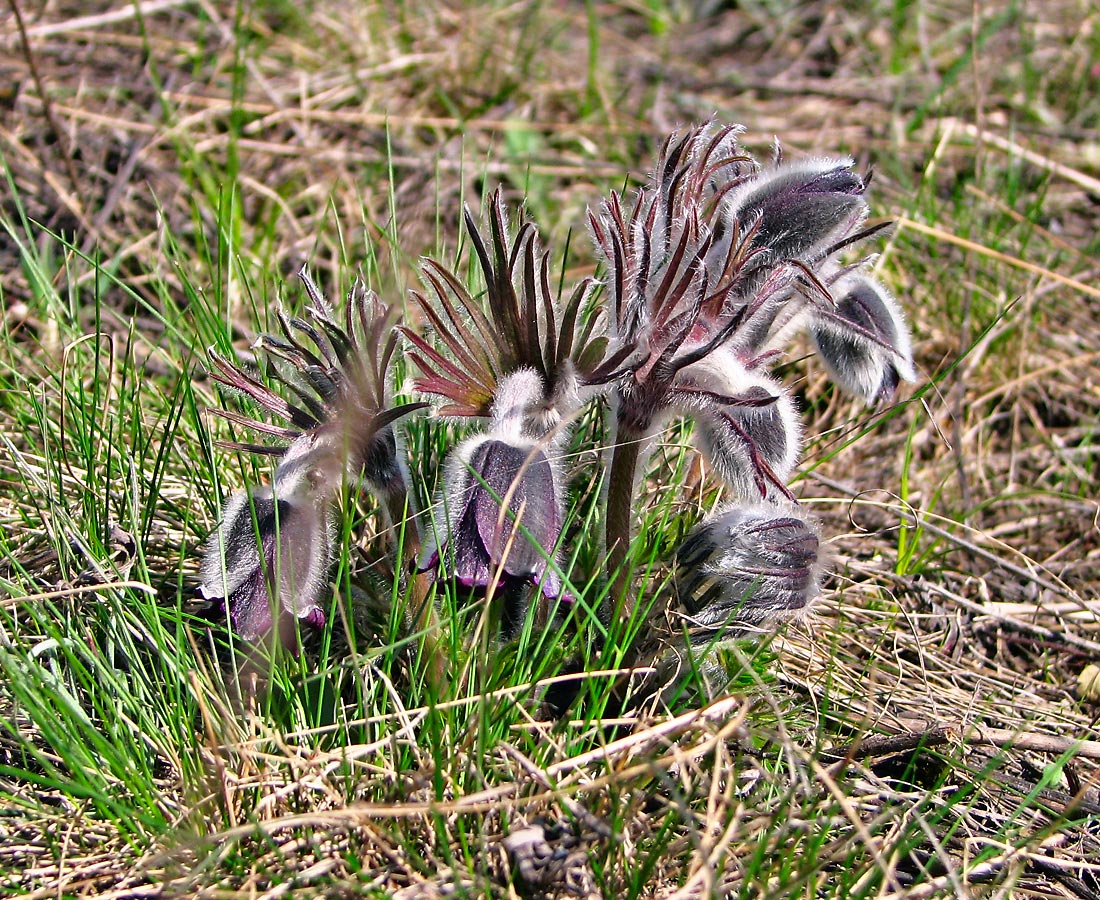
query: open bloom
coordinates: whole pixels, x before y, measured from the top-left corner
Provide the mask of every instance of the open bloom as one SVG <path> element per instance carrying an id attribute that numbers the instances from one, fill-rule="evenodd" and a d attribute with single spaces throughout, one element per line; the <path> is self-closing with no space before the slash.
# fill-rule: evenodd
<path id="1" fill-rule="evenodd" d="M 323 603 L 332 553 L 334 508 L 344 484 L 362 476 L 382 499 L 403 512 L 405 481 L 392 424 L 418 405 L 389 406 L 386 396 L 386 373 L 396 347 L 395 310 L 384 307 L 358 283 L 349 297 L 345 327 L 339 326 L 310 278 L 302 273 L 312 304 L 307 310 L 308 320 L 281 317 L 283 336 L 261 336 L 255 347 L 285 366 L 275 374 L 295 399 L 290 402 L 245 371 L 212 353 L 216 379 L 248 396 L 289 424 L 284 427 L 253 420 L 228 410 L 214 411 L 231 421 L 290 442 L 285 447 L 232 443 L 228 446 L 280 457 L 270 486 L 238 492 L 226 502 L 221 524 L 205 545 L 200 594 L 224 607 L 232 629 L 245 641 L 261 640 L 275 628 L 286 647 L 296 646 L 295 624 L 324 625 Z"/>
<path id="2" fill-rule="evenodd" d="M 751 506 L 734 507 L 701 524 L 686 539 L 676 554 L 676 584 L 680 600 L 688 614 L 689 623 L 713 633 L 727 626 L 757 627 L 778 619 L 788 618 L 809 606 L 820 592 L 819 538 L 815 527 L 807 521 L 793 504 L 759 503 Z"/>

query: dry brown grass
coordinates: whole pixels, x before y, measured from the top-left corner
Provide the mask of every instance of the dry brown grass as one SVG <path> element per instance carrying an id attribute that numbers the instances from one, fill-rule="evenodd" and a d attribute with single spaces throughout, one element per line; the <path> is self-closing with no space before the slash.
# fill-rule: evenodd
<path id="1" fill-rule="evenodd" d="M 845 883 L 853 895 L 872 882 L 881 898 L 973 895 L 1100 898 L 1100 701 L 1077 696 L 1077 674 L 1100 659 L 1099 363 L 1100 110 L 1096 98 L 1100 14 L 1088 2 L 965 4 L 949 0 L 894 6 L 747 3 L 656 27 L 631 3 L 579 4 L 263 4 L 232 11 L 202 0 L 126 4 L 10 1 L 0 24 L 0 153 L 14 188 L 0 191 L 0 215 L 32 219 L 39 252 L 64 257 L 53 231 L 112 267 L 136 295 L 104 295 L 101 329 L 122 338 L 136 322 L 140 360 L 153 376 L 196 370 L 192 355 L 152 312 L 215 269 L 219 229 L 227 229 L 226 298 L 240 336 L 251 332 L 251 295 L 266 296 L 307 259 L 321 283 L 342 284 L 348 263 L 374 257 L 378 283 L 403 292 L 422 253 L 454 254 L 460 206 L 500 180 L 522 197 L 558 247 L 592 200 L 640 170 L 665 131 L 709 115 L 745 123 L 758 150 L 779 134 L 790 153 L 847 151 L 876 170 L 876 212 L 901 218 L 880 263 L 912 319 L 921 370 L 936 386 L 855 441 L 871 417 L 827 388 L 823 371 L 796 366 L 813 442 L 798 487 L 834 538 L 834 588 L 812 619 L 775 644 L 774 680 L 673 719 L 632 717 L 593 758 L 577 760 L 568 749 L 593 723 L 552 724 L 532 718 L 486 756 L 467 734 L 442 734 L 470 771 L 487 773 L 482 790 L 454 783 L 439 801 L 436 762 L 412 736 L 429 711 L 363 724 L 361 743 L 325 750 L 216 705 L 204 710 L 206 782 L 169 759 L 161 776 L 174 831 L 134 842 L 91 814 L 88 800 L 0 774 L 0 884 L 31 897 L 240 897 L 513 895 L 595 896 L 612 886 L 625 895 L 644 865 L 643 896 L 770 895 L 760 872 L 794 870 L 803 896 L 833 895 L 857 855 L 866 873 Z M 56 368 L 64 354 L 15 243 L 0 233 L 6 366 Z M 5 470 L 0 515 L 8 535 L 3 576 L 33 593 L 58 587 L 58 561 Z M 181 466 L 162 488 L 174 507 L 156 519 L 145 553 L 171 582 L 179 545 L 194 546 L 201 526 L 174 511 L 196 493 Z M 669 815 L 683 823 L 655 859 L 643 849 Z M 2 415 L 14 447 L 34 448 L 33 428 Z M 16 746 L 0 730 L 0 766 L 20 765 Z M 237 212 L 218 211 L 223 179 L 235 183 Z M 14 732 L 30 727 L 10 703 L 0 710 Z M 522 749 L 532 744 L 561 749 L 535 764 Z M 915 830 L 926 837 L 920 847 L 893 840 Z M 2 798 L 33 797 L 33 810 Z M 599 43 L 589 65 L 590 24 Z"/>

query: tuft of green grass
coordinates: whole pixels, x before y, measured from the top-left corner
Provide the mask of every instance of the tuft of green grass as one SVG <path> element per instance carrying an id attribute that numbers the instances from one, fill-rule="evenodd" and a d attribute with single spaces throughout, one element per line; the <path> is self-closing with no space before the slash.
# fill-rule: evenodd
<path id="1" fill-rule="evenodd" d="M 1072 2 L 976 8 L 952 2 L 583 4 L 426 4 L 180 6 L 73 24 L 21 6 L 26 32 L 5 30 L 0 232 L 0 894 L 16 896 L 600 896 L 877 897 L 1096 893 L 1097 708 L 1072 692 L 1078 671 L 1100 652 L 1096 334 L 1094 166 L 1087 157 L 1100 117 L 1094 82 L 1100 28 Z M 367 577 L 376 519 L 368 501 L 346 498 L 327 626 L 298 656 L 249 656 L 196 599 L 197 557 L 228 493 L 271 477 L 269 465 L 215 447 L 231 433 L 205 409 L 238 401 L 216 392 L 203 367 L 208 347 L 232 358 L 302 298 L 288 279 L 305 262 L 331 296 L 345 290 L 359 265 L 372 289 L 400 301 L 422 254 L 460 261 L 459 215 L 501 181 L 561 250 L 570 279 L 594 268 L 582 234 L 585 204 L 637 177 L 665 130 L 713 114 L 744 123 L 760 148 L 777 132 L 788 155 L 847 151 L 875 170 L 875 214 L 899 218 L 875 265 L 910 314 L 925 382 L 891 410 L 867 411 L 834 393 L 812 361 L 792 358 L 783 372 L 802 400 L 808 437 L 798 488 L 828 534 L 834 577 L 812 617 L 773 637 L 677 658 L 665 652 L 683 628 L 670 588 L 669 553 L 721 496 L 699 465 L 686 428 L 671 425 L 653 458 L 630 563 L 642 603 L 631 621 L 603 622 L 600 477 L 601 410 L 586 411 L 564 462 L 572 474 L 563 561 L 573 603 L 531 612 L 514 642 L 493 636 L 494 609 L 440 587 L 436 642 L 453 677 L 441 684 L 428 677 L 424 634 L 406 628 L 406 593 L 395 578 Z M 405 427 L 420 507 L 438 520 L 440 466 L 459 429 L 424 417 Z M 531 828 L 539 854 L 508 842 Z"/>

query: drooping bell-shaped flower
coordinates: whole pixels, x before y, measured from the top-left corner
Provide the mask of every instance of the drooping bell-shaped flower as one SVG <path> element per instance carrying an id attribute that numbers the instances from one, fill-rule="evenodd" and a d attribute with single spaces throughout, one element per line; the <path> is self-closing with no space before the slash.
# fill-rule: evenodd
<path id="1" fill-rule="evenodd" d="M 489 420 L 488 428 L 457 445 L 447 460 L 443 501 L 447 513 L 437 539 L 426 548 L 421 567 L 475 590 L 504 595 L 505 628 L 521 623 L 534 588 L 550 600 L 562 596 L 563 587 L 556 563 L 564 517 L 562 475 L 555 456 L 567 439 L 574 416 L 588 396 L 618 368 L 622 358 L 608 357 L 599 311 L 586 308 L 592 291 L 592 279 L 584 279 L 564 300 L 554 295 L 548 254 L 539 249 L 537 232 L 531 222 L 521 222 L 513 237 L 506 217 L 502 191 L 496 189 L 489 202 L 487 235 L 478 229 L 468 209 L 465 216 L 476 270 L 486 289 L 476 300 L 456 273 L 436 262 L 426 262 L 423 270 L 428 293 L 413 295 L 436 340 L 404 328 L 403 332 L 412 346 L 410 357 L 422 373 L 413 383 L 421 393 L 444 400 L 440 415 Z"/>
<path id="2" fill-rule="evenodd" d="M 683 543 L 676 554 L 676 585 L 680 601 L 687 611 L 689 623 L 711 634 L 727 627 L 760 627 L 798 614 L 812 603 L 820 591 L 819 537 L 816 528 L 804 518 L 796 505 L 761 503 L 731 508 L 698 526 Z"/>
<path id="3" fill-rule="evenodd" d="M 865 184 L 848 158 L 824 158 L 760 167 L 740 148 L 738 127 L 714 128 L 709 122 L 667 142 L 652 175 L 627 214 L 616 194 L 589 216 L 592 237 L 605 264 L 615 356 L 623 361 L 613 382 L 617 443 L 645 441 L 674 413 L 688 414 L 713 434 L 703 442 L 718 449 L 731 443 L 713 435 L 715 424 L 729 421 L 731 409 L 758 410 L 758 414 L 732 415 L 736 427 L 740 418 L 761 423 L 745 430 L 747 441 L 761 441 L 760 450 L 747 456 L 788 474 L 797 454 L 798 433 L 793 406 L 781 387 L 762 372 L 774 354 L 773 339 L 798 317 L 806 303 L 829 305 L 831 298 L 814 269 L 840 248 L 869 234 L 854 232 L 866 215 Z M 715 466 L 740 488 L 742 466 L 730 467 L 719 457 Z M 773 479 L 764 468 L 751 479 L 757 484 Z"/>
<path id="4" fill-rule="evenodd" d="M 782 253 L 805 245 L 781 234 L 780 214 L 799 179 L 776 181 L 775 191 L 757 190 L 758 168 L 739 146 L 737 127 L 713 128 L 709 122 L 667 142 L 650 179 L 626 214 L 616 194 L 589 216 L 592 236 L 606 267 L 614 351 L 624 359 L 619 377 L 612 381 L 614 429 L 607 497 L 606 538 L 615 599 L 627 608 L 625 563 L 632 529 L 632 504 L 652 441 L 671 415 L 684 414 L 697 422 L 703 448 L 716 470 L 742 496 L 753 501 L 775 492 L 786 494 L 785 481 L 798 454 L 799 431 L 793 406 L 786 391 L 762 372 L 767 360 L 759 354 L 780 302 L 791 295 L 801 268 L 779 265 Z M 748 329 L 760 331 L 761 341 L 738 338 Z M 750 267 L 752 272 L 753 290 L 746 288 Z"/>
<path id="5" fill-rule="evenodd" d="M 219 530 L 208 540 L 201 569 L 203 597 L 222 604 L 235 636 L 250 643 L 266 638 L 278 621 L 280 638 L 285 646 L 293 646 L 295 619 L 310 627 L 322 627 L 326 618 L 321 606 L 327 586 L 326 578 L 331 559 L 331 526 L 327 509 L 314 503 L 308 492 L 276 496 L 271 488 L 262 487 L 233 494 L 226 504 Z"/>
<path id="6" fill-rule="evenodd" d="M 322 610 L 333 543 L 332 515 L 343 485 L 362 476 L 386 504 L 404 514 L 405 479 L 392 427 L 397 418 L 424 404 L 388 405 L 385 379 L 396 345 L 396 310 L 385 307 L 358 283 L 349 296 L 345 327 L 338 326 L 312 280 L 303 272 L 302 277 L 312 302 L 305 319 L 281 317 L 282 336 L 263 335 L 255 345 L 268 359 L 284 363 L 274 374 L 294 400 L 288 400 L 245 371 L 212 353 L 216 380 L 254 399 L 267 411 L 285 420 L 289 426 L 272 425 L 226 410 L 213 410 L 228 420 L 289 442 L 282 446 L 229 443 L 225 446 L 280 457 L 270 486 L 237 492 L 226 502 L 220 526 L 205 545 L 200 594 L 223 607 L 237 637 L 256 642 L 275 629 L 285 646 L 296 647 L 296 622 L 316 627 L 325 624 Z"/>
<path id="7" fill-rule="evenodd" d="M 831 287 L 836 307 L 826 306 L 815 310 L 811 318 L 809 332 L 814 345 L 836 382 L 843 388 L 872 404 L 892 398 L 901 380 L 914 381 L 916 377 L 908 328 L 898 303 L 881 283 L 857 271 L 844 273 Z"/>
<path id="8" fill-rule="evenodd" d="M 525 583 L 537 586 L 548 599 L 560 597 L 563 585 L 555 567 L 563 519 L 563 502 L 559 475 L 546 443 L 530 434 L 531 413 L 545 398 L 541 377 L 532 370 L 521 370 L 506 377 L 499 386 L 488 432 L 468 438 L 453 451 L 445 475 L 446 524 L 438 545 L 428 545 L 423 567 L 436 569 L 439 576 L 452 578 L 462 585 L 481 590 Z"/>

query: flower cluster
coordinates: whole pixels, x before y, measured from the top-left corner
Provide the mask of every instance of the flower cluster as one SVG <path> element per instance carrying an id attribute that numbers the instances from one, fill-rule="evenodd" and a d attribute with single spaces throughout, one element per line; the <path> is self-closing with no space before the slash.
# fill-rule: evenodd
<path id="1" fill-rule="evenodd" d="M 227 411 L 220 415 L 282 440 L 280 446 L 234 445 L 280 456 L 271 485 L 230 497 L 221 527 L 209 542 L 202 572 L 204 595 L 225 604 L 232 627 L 244 640 L 257 640 L 278 625 L 286 642 L 297 623 L 321 624 L 336 497 L 348 481 L 364 480 L 395 526 L 409 525 L 406 547 L 416 578 L 452 582 L 474 595 L 502 599 L 505 625 L 519 623 L 533 598 L 570 602 L 575 590 L 561 566 L 569 473 L 561 462 L 579 412 L 600 398 L 607 410 L 602 537 L 612 615 L 631 616 L 637 607 L 631 559 L 641 478 L 656 439 L 675 416 L 692 420 L 700 451 L 726 490 L 727 506 L 693 530 L 674 557 L 675 581 L 686 621 L 704 632 L 766 625 L 809 606 L 820 587 L 819 536 L 788 487 L 802 445 L 798 411 L 790 392 L 770 371 L 792 338 L 804 332 L 839 386 L 872 404 L 886 400 L 915 373 L 906 324 L 895 299 L 867 273 L 866 261 L 841 263 L 840 253 L 880 230 L 867 225 L 866 181 L 844 156 L 785 162 L 780 152 L 763 165 L 743 150 L 738 127 L 707 123 L 667 139 L 649 179 L 630 198 L 615 192 L 588 213 L 588 227 L 601 269 L 566 293 L 530 220 L 511 227 L 501 190 L 490 196 L 485 230 L 466 209 L 465 226 L 472 249 L 469 278 L 431 260 L 423 265 L 424 290 L 411 294 L 419 326 L 397 324 L 397 314 L 358 285 L 349 297 L 345 325 L 338 326 L 313 283 L 303 275 L 311 302 L 305 319 L 282 319 L 282 335 L 261 338 L 256 347 L 292 400 L 285 399 L 239 367 L 213 356 L 216 377 L 288 423 L 277 428 Z M 397 419 L 431 402 L 442 417 L 486 423 L 450 449 L 434 529 L 412 510 Z M 395 406 L 387 388 L 398 339 L 416 370 L 411 386 L 425 401 Z"/>
<path id="2" fill-rule="evenodd" d="M 739 128 L 703 126 L 668 140 L 649 183 L 638 192 L 628 215 L 615 194 L 590 216 L 591 230 L 607 270 L 612 347 L 631 349 L 619 376 L 611 383 L 614 433 L 609 470 L 607 545 L 619 608 L 631 609 L 628 556 L 632 533 L 632 498 L 650 446 L 672 414 L 693 419 L 701 450 L 729 489 L 734 511 L 745 508 L 769 511 L 776 522 L 797 520 L 813 531 L 796 510 L 779 508 L 795 501 L 786 485 L 798 458 L 801 438 L 798 414 L 788 390 L 767 371 L 783 347 L 800 329 L 806 329 L 840 385 L 872 401 L 887 399 L 901 379 L 915 377 L 905 323 L 889 293 L 857 267 L 841 266 L 838 252 L 879 230 L 862 226 L 867 214 L 866 185 L 848 158 L 819 158 L 786 165 L 778 152 L 770 165 L 758 165 L 739 145 Z M 743 569 L 713 563 L 742 556 L 739 542 L 760 539 L 744 518 L 726 512 L 700 526 L 708 538 L 689 537 L 689 545 L 714 544 L 712 552 L 681 554 L 680 570 L 696 567 L 728 586 L 723 606 L 730 609 L 729 592 L 747 594 Z M 764 603 L 784 612 L 807 606 L 817 592 L 817 578 L 797 579 L 801 590 L 778 598 L 765 584 L 746 607 L 760 621 Z M 783 563 L 758 567 L 757 580 L 785 579 Z"/>

